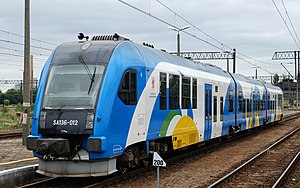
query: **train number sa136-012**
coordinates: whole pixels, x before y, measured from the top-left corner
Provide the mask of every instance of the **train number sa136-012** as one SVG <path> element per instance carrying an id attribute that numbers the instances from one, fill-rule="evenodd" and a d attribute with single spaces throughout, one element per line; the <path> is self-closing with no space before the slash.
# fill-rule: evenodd
<path id="1" fill-rule="evenodd" d="M 73 126 L 77 126 L 78 124 L 78 120 L 68 120 L 70 121 L 66 120 L 53 120 L 53 126 L 64 126 L 68 125 Z"/>

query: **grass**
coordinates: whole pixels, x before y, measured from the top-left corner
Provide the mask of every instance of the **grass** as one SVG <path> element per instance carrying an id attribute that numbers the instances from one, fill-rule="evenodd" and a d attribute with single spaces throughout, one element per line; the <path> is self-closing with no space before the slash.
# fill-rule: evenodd
<path id="1" fill-rule="evenodd" d="M 10 130 L 17 129 L 21 129 L 21 127 L 20 116 L 17 115 L 14 107 L 10 107 L 8 108 L 1 108 L 0 111 L 0 131 Z"/>

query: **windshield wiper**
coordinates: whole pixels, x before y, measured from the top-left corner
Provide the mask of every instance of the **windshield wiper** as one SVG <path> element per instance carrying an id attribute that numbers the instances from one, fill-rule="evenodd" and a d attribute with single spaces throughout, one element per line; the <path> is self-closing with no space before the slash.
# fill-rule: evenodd
<path id="1" fill-rule="evenodd" d="M 81 55 L 79 55 L 79 59 L 80 63 L 82 63 L 86 71 L 87 72 L 90 79 L 91 80 L 88 92 L 88 96 L 90 92 L 92 87 L 93 83 L 95 80 L 94 81 L 96 70 L 96 66 L 94 69 L 93 75 L 91 72 L 89 68 Z"/>
<path id="2" fill-rule="evenodd" d="M 94 70 L 91 80 L 88 92 L 88 96 L 90 92 L 93 84 L 95 80 L 94 81 L 96 71 L 96 67 L 95 66 Z"/>

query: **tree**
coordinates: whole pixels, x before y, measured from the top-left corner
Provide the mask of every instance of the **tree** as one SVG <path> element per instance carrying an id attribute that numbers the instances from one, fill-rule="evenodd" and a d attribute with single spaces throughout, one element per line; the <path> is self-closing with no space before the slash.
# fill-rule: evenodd
<path id="1" fill-rule="evenodd" d="M 3 101 L 4 106 L 3 104 L 3 107 L 2 112 L 5 113 L 9 112 L 8 111 L 7 107 L 10 103 L 10 101 L 6 99 Z"/>
<path id="2" fill-rule="evenodd" d="M 6 97 L 5 93 L 0 93 L 0 104 L 4 104 L 4 99 L 5 101 Z"/>
<path id="3" fill-rule="evenodd" d="M 21 92 L 16 90 L 12 88 L 13 89 L 8 89 L 5 94 L 6 95 L 6 99 L 10 101 L 11 104 L 15 104 L 22 103 L 22 97 Z"/>
<path id="4" fill-rule="evenodd" d="M 274 85 L 277 85 L 279 81 L 279 77 L 277 73 L 275 73 L 273 77 L 273 81 L 272 79 Z"/>
<path id="5" fill-rule="evenodd" d="M 6 99 L 2 102 L 4 103 L 4 107 L 8 106 L 10 103 L 10 101 Z"/>

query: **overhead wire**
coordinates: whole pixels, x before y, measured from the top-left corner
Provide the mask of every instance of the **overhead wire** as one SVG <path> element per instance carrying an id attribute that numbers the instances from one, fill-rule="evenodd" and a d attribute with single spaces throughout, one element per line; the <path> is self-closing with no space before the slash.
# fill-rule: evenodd
<path id="1" fill-rule="evenodd" d="M 242 58 L 237 56 L 237 58 L 249 64 L 254 66 L 254 67 L 262 70 L 270 74 L 275 74 L 271 72 L 264 68 L 260 67 L 259 68 L 256 64 L 252 63 L 251 62 L 246 60 Z"/>
<path id="2" fill-rule="evenodd" d="M 221 44 L 221 45 L 226 47 L 231 50 L 232 50 L 232 48 L 221 42 L 207 33 L 202 30 L 198 27 L 186 19 L 182 16 L 177 13 L 166 5 L 160 1 L 158 0 L 156 0 L 156 1 L 171 12 L 175 14 L 177 16 L 183 20 L 187 23 L 194 27 L 194 28 L 202 33 L 216 42 Z"/>
<path id="3" fill-rule="evenodd" d="M 207 33 L 189 21 L 182 16 L 177 13 L 166 5 L 159 0 L 156 0 L 156 1 L 171 12 L 175 14 L 177 16 L 183 20 L 187 23 L 189 24 L 197 30 L 204 34 L 205 35 L 209 38 L 220 44 L 220 45 L 225 47 L 229 49 L 230 50 L 234 49 L 233 48 L 220 41 Z M 265 64 L 271 65 L 271 63 L 266 62 L 255 59 L 251 57 L 240 52 L 237 52 L 237 54 L 239 54 L 243 56 L 253 60 L 254 61 L 255 61 Z M 223 49 L 218 47 L 218 49 L 223 50 Z"/>
<path id="4" fill-rule="evenodd" d="M 291 25 L 295 35 L 297 39 L 299 44 L 300 44 L 300 41 L 294 26 L 288 12 L 284 2 L 285 1 L 281 0 L 283 6 L 285 10 L 287 16 L 289 20 L 290 24 Z"/>
<path id="5" fill-rule="evenodd" d="M 1 65 L 7 65 L 11 66 L 24 67 L 22 65 L 18 65 L 7 63 L 0 62 Z"/>
<path id="6" fill-rule="evenodd" d="M 19 42 L 15 42 L 13 41 L 0 39 L 0 42 L 4 42 L 18 45 L 24 46 L 24 44 Z M 30 45 L 31 48 L 41 49 L 44 50 L 53 51 L 53 49 L 41 47 L 42 46 Z"/>
<path id="7" fill-rule="evenodd" d="M 298 48 L 299 49 L 300 49 L 299 45 L 291 31 L 287 24 L 287 23 L 284 18 L 279 9 L 274 0 L 272 0 L 273 3 L 277 11 L 285 25 L 293 40 Z"/>
<path id="8" fill-rule="evenodd" d="M 55 46 L 56 46 L 58 45 L 50 42 L 49 42 L 38 39 L 32 38 L 30 38 L 31 40 L 47 44 Z M 24 38 L 24 36 L 19 34 L 14 33 L 0 29 L 0 32 L 3 32 L 9 34 L 7 35 L 12 35 L 17 36 L 23 38 Z"/>
<path id="9" fill-rule="evenodd" d="M 4 53 L 0 52 L 0 56 L 8 56 L 12 58 L 16 58 L 20 59 L 21 57 L 21 59 L 25 57 L 22 55 L 18 55 L 14 54 Z M 45 61 L 48 59 L 46 58 L 41 58 L 34 56 L 34 62 L 38 62 L 45 63 Z M 32 65 L 36 68 L 41 68 L 43 67 L 36 64 Z M 14 65 L 12 64 L 11 64 L 0 62 L 0 64 L 10 65 Z M 18 66 L 23 67 L 23 65 L 15 65 L 13 66 Z"/>
<path id="10" fill-rule="evenodd" d="M 145 12 L 145 11 L 134 6 L 122 0 L 117 0 L 120 2 L 138 11 L 155 19 L 167 25 L 175 28 L 179 30 L 179 29 L 181 29 L 176 26 L 172 24 L 171 24 L 168 22 L 155 16 L 150 13 Z M 197 36 L 186 31 L 181 31 L 188 35 L 193 37 L 199 40 L 212 46 L 221 50 L 223 49 L 219 47 L 199 37 L 197 37 Z"/>
<path id="11" fill-rule="evenodd" d="M 8 52 L 0 52 L 0 56 L 7 56 L 13 58 L 24 58 L 24 51 L 16 48 L 1 47 L 0 45 L 0 49 L 8 50 Z M 14 41 L 13 42 L 10 36 L 11 35 L 24 38 L 24 36 L 14 33 L 0 29 L 0 32 L 7 33 L 8 35 L 8 36 L 7 40 L 1 39 L 0 38 L 0 42 L 5 43 L 7 43 L 15 45 L 24 46 L 24 44 L 20 42 Z M 33 38 L 30 38 L 31 40 L 39 42 L 40 45 L 31 45 L 30 47 L 35 49 L 47 51 L 53 51 L 53 49 L 49 48 L 43 47 L 41 43 L 47 44 L 48 45 L 57 46 L 56 44 L 49 42 Z M 34 58 L 35 60 L 40 61 L 45 61 L 49 55 L 43 54 L 45 53 L 41 53 L 33 52 L 32 50 L 31 54 L 35 55 Z M 12 53 L 12 52 L 16 52 L 16 53 Z M 21 53 L 19 54 L 15 54 L 17 53 Z"/>
<path id="12" fill-rule="evenodd" d="M 19 57 L 23 57 L 25 56 L 14 54 L 1 52 L 0 51 L 0 55 L 10 56 Z"/>
<path id="13" fill-rule="evenodd" d="M 196 29 L 205 35 L 221 45 L 222 46 L 224 46 L 229 49 L 232 50 L 232 48 L 213 37 L 202 30 L 174 11 L 166 5 L 160 1 L 158 0 L 156 0 L 156 1 L 171 12 L 175 14 L 175 16 L 177 16 L 186 22 L 191 25 Z M 157 20 L 167 25 L 175 28 L 179 30 L 180 28 L 160 18 L 151 14 L 149 10 L 149 13 L 137 7 L 122 0 L 117 0 L 120 2 L 140 12 Z M 223 51 L 224 49 L 206 40 L 205 40 L 198 36 L 189 32 L 184 30 L 182 32 L 205 43 L 214 47 L 218 49 Z M 271 73 L 269 71 L 260 67 L 259 67 L 255 64 L 251 63 L 251 62 L 237 56 L 237 58 L 247 63 L 263 70 L 269 73 Z M 262 62 L 265 64 L 271 64 L 261 61 L 257 60 L 246 55 L 242 53 L 238 53 L 236 54 L 240 54 L 248 58 L 258 62 Z"/>
<path id="14" fill-rule="evenodd" d="M 22 55 L 13 54 L 9 53 L 0 52 L 0 56 L 7 56 L 13 58 L 24 58 L 24 56 Z M 43 62 L 48 59 L 46 58 L 48 57 L 35 56 L 34 55 L 34 59 L 39 60 Z"/>
<path id="15" fill-rule="evenodd" d="M 25 52 L 22 50 L 14 49 L 5 47 L 1 47 L 0 45 L 0 49 L 3 49 L 16 52 L 24 54 L 23 53 Z M 31 54 L 35 54 L 35 55 L 48 57 L 49 55 L 50 54 L 47 55 L 40 53 L 31 52 Z"/>
<path id="16" fill-rule="evenodd" d="M 257 62 L 269 65 L 273 65 L 273 63 L 270 63 L 266 62 L 256 59 L 253 58 L 247 55 L 240 52 L 236 52 L 239 54 L 242 56 L 243 56 L 254 61 L 258 61 Z"/>

